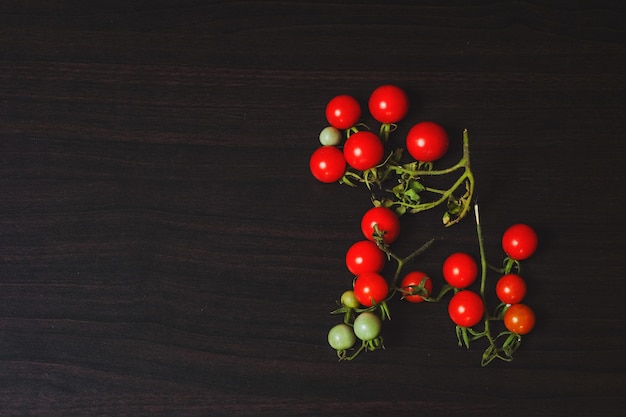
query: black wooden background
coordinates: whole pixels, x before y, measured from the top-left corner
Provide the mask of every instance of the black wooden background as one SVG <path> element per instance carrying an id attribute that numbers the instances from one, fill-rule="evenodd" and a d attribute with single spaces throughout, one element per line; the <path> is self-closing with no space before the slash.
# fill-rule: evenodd
<path id="1" fill-rule="evenodd" d="M 0 2 L 0 416 L 482 416 L 619 416 L 626 407 L 624 222 L 624 134 L 626 127 L 626 8 L 622 1 L 377 1 L 87 1 L 4 1 Z M 339 320 L 329 313 L 352 279 L 344 265 L 345 250 L 360 237 L 359 218 L 371 204 L 366 189 L 319 183 L 311 177 L 307 163 L 324 125 L 324 104 L 336 94 L 349 93 L 365 103 L 371 90 L 386 82 L 406 88 L 412 102 L 409 114 L 394 133 L 400 138 L 414 122 L 431 119 L 444 125 L 453 138 L 449 162 L 459 155 L 462 129 L 468 128 L 487 251 L 499 259 L 501 232 L 513 222 L 531 223 L 540 234 L 540 249 L 523 267 L 530 290 L 526 300 L 536 311 L 539 322 L 510 363 L 499 362 L 480 368 L 481 347 L 460 349 L 444 303 L 423 305 L 391 304 L 392 320 L 384 325 L 385 351 L 368 352 L 352 362 L 339 362 L 326 341 L 327 330 Z M 448 230 L 440 226 L 435 212 L 403 219 L 403 234 L 396 249 L 403 253 L 433 237 L 441 239 L 417 264 L 441 285 L 440 263 L 455 249 L 478 254 L 472 218 Z"/>

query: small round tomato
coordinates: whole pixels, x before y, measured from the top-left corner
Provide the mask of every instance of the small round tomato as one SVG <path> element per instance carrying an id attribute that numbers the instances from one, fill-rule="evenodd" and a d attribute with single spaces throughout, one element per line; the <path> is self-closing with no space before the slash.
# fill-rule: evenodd
<path id="1" fill-rule="evenodd" d="M 397 122 L 404 118 L 408 111 L 409 105 L 408 95 L 400 88 L 394 85 L 382 85 L 375 89 L 369 97 L 368 105 L 371 115 L 379 122 L 388 124 Z"/>
<path id="2" fill-rule="evenodd" d="M 419 271 L 412 271 L 405 276 L 401 282 L 401 288 L 407 291 L 410 291 L 411 287 L 416 287 L 420 286 L 423 281 L 423 288 L 426 292 L 423 296 L 430 296 L 432 292 L 433 285 L 431 280 L 426 273 Z M 413 295 L 404 295 L 404 299 L 410 302 L 415 303 L 419 303 L 424 301 L 422 295 L 417 294 Z"/>
<path id="3" fill-rule="evenodd" d="M 468 290 L 462 290 L 455 294 L 450 300 L 448 307 L 449 316 L 453 322 L 459 326 L 466 327 L 470 327 L 476 325 L 483 317 L 485 308 L 482 298 L 475 292 Z"/>
<path id="4" fill-rule="evenodd" d="M 406 146 L 407 150 L 412 157 L 418 161 L 427 162 L 431 162 L 439 159 L 445 155 L 449 146 L 449 139 L 445 130 L 438 124 L 430 121 L 426 121 L 415 124 L 409 131 L 406 137 Z"/>
<path id="5" fill-rule="evenodd" d="M 383 241 L 387 244 L 394 242 L 398 237 L 400 233 L 400 222 L 398 217 L 393 210 L 385 207 L 373 207 L 366 212 L 362 218 L 361 225 L 361 229 L 365 237 L 369 240 L 374 241 L 374 235 L 376 227 L 380 233 L 383 233 Z"/>
<path id="6" fill-rule="evenodd" d="M 339 95 L 330 100 L 327 104 L 325 114 L 330 125 L 338 129 L 348 129 L 356 125 L 361 116 L 361 108 L 359 103 L 353 96 L 343 94 L 345 95 Z"/>
<path id="7" fill-rule="evenodd" d="M 354 309 L 359 307 L 359 304 L 353 291 L 352 290 L 348 290 L 343 292 L 340 299 L 342 305 L 346 307 Z"/>
<path id="8" fill-rule="evenodd" d="M 369 307 L 375 304 L 378 304 L 385 300 L 388 294 L 388 285 L 385 279 L 380 274 L 372 272 L 368 272 L 358 276 L 354 282 L 354 289 L 353 289 L 355 296 L 362 306 Z"/>
<path id="9" fill-rule="evenodd" d="M 351 348 L 355 344 L 356 340 L 356 336 L 352 328 L 348 325 L 344 323 L 339 324 L 331 328 L 328 334 L 328 342 L 331 347 L 337 350 L 345 350 Z"/>
<path id="10" fill-rule="evenodd" d="M 366 170 L 372 168 L 377 165 L 383 160 L 384 154 L 384 145 L 377 135 L 368 131 L 360 131 L 351 135 L 346 141 L 343 148 L 344 157 L 350 167 L 360 170 Z"/>
<path id="11" fill-rule="evenodd" d="M 371 312 L 367 311 L 363 312 L 356 317 L 353 324 L 353 330 L 355 334 L 360 340 L 367 341 L 373 340 L 379 336 L 382 329 L 382 321 L 377 315 Z"/>
<path id="12" fill-rule="evenodd" d="M 504 324 L 507 329 L 512 332 L 521 335 L 529 333 L 534 327 L 536 320 L 535 314 L 531 308 L 524 304 L 514 304 L 507 309 L 504 315 Z"/>
<path id="13" fill-rule="evenodd" d="M 527 288 L 524 279 L 520 276 L 516 274 L 508 274 L 501 277 L 496 284 L 496 295 L 504 304 L 515 304 L 520 303 L 525 296 Z"/>
<path id="14" fill-rule="evenodd" d="M 346 162 L 342 151 L 333 146 L 322 146 L 314 151 L 310 159 L 310 168 L 311 172 L 316 179 L 322 182 L 327 183 L 335 182 L 341 179 L 345 173 L 346 169 Z"/>
<path id="15" fill-rule="evenodd" d="M 384 267 L 386 259 L 386 255 L 373 241 L 367 240 L 363 240 L 354 243 L 348 250 L 346 254 L 346 265 L 348 269 L 352 274 L 357 276 L 367 272 L 380 272 Z"/>
<path id="16" fill-rule="evenodd" d="M 319 136 L 319 140 L 322 145 L 327 146 L 336 146 L 340 144 L 342 140 L 342 136 L 340 130 L 332 126 L 327 126 L 320 132 Z"/>
<path id="17" fill-rule="evenodd" d="M 525 224 L 519 223 L 511 226 L 505 231 L 502 237 L 502 247 L 506 254 L 511 258 L 515 260 L 523 260 L 529 258 L 536 250 L 538 243 L 538 238 L 536 233 L 533 228 Z"/>
<path id="18" fill-rule="evenodd" d="M 472 284 L 476 279 L 478 275 L 478 266 L 473 257 L 466 253 L 458 252 L 451 255 L 444 261 L 443 268 L 443 274 L 444 278 L 448 284 L 456 288 L 466 288 Z"/>

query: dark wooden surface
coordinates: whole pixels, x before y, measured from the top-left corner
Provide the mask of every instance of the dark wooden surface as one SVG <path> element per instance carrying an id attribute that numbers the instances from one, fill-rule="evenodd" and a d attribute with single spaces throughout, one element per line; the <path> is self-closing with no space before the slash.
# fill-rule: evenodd
<path id="1" fill-rule="evenodd" d="M 624 133 L 626 129 L 626 9 L 621 1 L 569 2 L 502 1 L 350 2 L 72 1 L 27 1 L 0 2 L 0 415 L 4 416 L 497 416 L 624 416 L 626 391 L 624 290 Z M 415 306 L 391 304 L 393 319 L 385 327 L 386 351 L 371 352 L 350 363 L 339 363 L 326 342 L 326 332 L 338 319 L 328 314 L 352 280 L 342 262 L 346 248 L 360 237 L 359 218 L 370 203 L 366 190 L 317 183 L 308 172 L 308 159 L 325 124 L 324 105 L 334 94 L 350 93 L 364 102 L 372 88 L 390 81 L 408 90 L 413 106 L 398 135 L 413 122 L 430 118 L 443 124 L 454 137 L 452 154 L 459 151 L 462 128 L 470 131 L 473 163 L 488 253 L 500 256 L 498 238 L 507 225 L 521 221 L 535 225 L 541 237 L 540 250 L 525 266 L 530 303 L 537 310 L 538 324 L 511 362 L 480 367 L 481 348 L 460 349 L 443 303 Z M 459 248 L 477 254 L 472 219 L 445 231 L 429 214 L 408 219 L 397 250 L 404 251 L 432 237 L 443 238 L 419 263 L 440 281 L 439 266 L 447 254 Z"/>

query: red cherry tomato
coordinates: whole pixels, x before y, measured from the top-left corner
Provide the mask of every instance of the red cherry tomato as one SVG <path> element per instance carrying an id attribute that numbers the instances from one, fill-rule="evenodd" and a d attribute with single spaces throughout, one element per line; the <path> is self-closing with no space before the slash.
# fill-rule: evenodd
<path id="1" fill-rule="evenodd" d="M 339 95 L 329 101 L 326 107 L 326 117 L 330 125 L 338 129 L 349 129 L 357 124 L 361 116 L 361 108 L 358 102 L 354 97 L 347 95 Z"/>
<path id="2" fill-rule="evenodd" d="M 431 296 L 433 286 L 432 281 L 425 272 L 417 271 L 412 271 L 405 276 L 401 282 L 401 287 L 408 291 L 412 287 L 418 287 L 424 280 L 423 288 L 426 290 L 427 296 Z M 424 301 L 423 297 L 418 294 L 413 295 L 405 295 L 404 298 L 406 300 L 413 303 L 419 303 Z"/>
<path id="3" fill-rule="evenodd" d="M 361 229 L 365 237 L 369 240 L 374 240 L 375 226 L 383 235 L 383 240 L 386 244 L 390 244 L 397 239 L 400 233 L 400 222 L 398 217 L 393 210 L 385 207 L 373 207 L 366 212 L 362 218 L 361 225 Z"/>
<path id="4" fill-rule="evenodd" d="M 523 260 L 529 258 L 536 250 L 538 243 L 538 238 L 536 233 L 533 228 L 525 224 L 520 224 L 511 225 L 504 233 L 502 239 L 502 247 L 506 254 L 511 258 L 515 260 Z"/>
<path id="5" fill-rule="evenodd" d="M 474 258 L 466 253 L 458 252 L 451 255 L 444 261 L 443 268 L 443 276 L 447 283 L 456 288 L 466 288 L 472 284 L 476 279 L 478 275 L 478 266 Z"/>
<path id="6" fill-rule="evenodd" d="M 346 265 L 348 269 L 353 275 L 357 276 L 367 272 L 380 272 L 384 267 L 386 259 L 386 255 L 373 241 L 367 240 L 363 240 L 354 243 L 348 250 L 346 254 Z"/>
<path id="7" fill-rule="evenodd" d="M 378 304 L 386 299 L 388 292 L 388 285 L 385 279 L 380 274 L 372 272 L 368 272 L 360 275 L 355 280 L 353 289 L 355 296 L 361 305 L 368 307 L 372 306 L 374 303 Z"/>
<path id="8" fill-rule="evenodd" d="M 449 139 L 445 130 L 439 125 L 433 122 L 426 121 L 418 123 L 411 128 L 408 133 L 406 139 L 406 146 L 407 150 L 412 157 L 418 161 L 427 162 L 431 162 L 439 159 L 445 155 L 449 146 Z"/>
<path id="9" fill-rule="evenodd" d="M 520 303 L 525 296 L 527 288 L 524 279 L 520 276 L 516 274 L 508 274 L 501 277 L 496 284 L 496 295 L 503 303 L 510 304 L 515 304 Z"/>
<path id="10" fill-rule="evenodd" d="M 400 88 L 394 85 L 382 85 L 374 90 L 370 96 L 368 103 L 369 110 L 373 117 L 379 122 L 388 124 L 397 122 L 404 118 L 408 111 L 409 103 L 407 94 Z"/>
<path id="11" fill-rule="evenodd" d="M 360 131 L 351 135 L 346 141 L 343 148 L 344 157 L 349 166 L 358 170 L 366 170 L 372 168 L 380 163 L 384 156 L 384 145 L 377 135 L 368 131 Z"/>
<path id="12" fill-rule="evenodd" d="M 450 300 L 448 307 L 449 316 L 453 322 L 459 326 L 466 327 L 470 327 L 476 325 L 483 318 L 484 312 L 484 304 L 481 297 L 475 292 L 468 290 L 462 290 L 455 294 Z"/>
<path id="13" fill-rule="evenodd" d="M 326 183 L 331 183 L 340 180 L 343 176 L 346 170 L 346 162 L 342 151 L 333 146 L 322 146 L 314 151 L 310 159 L 310 170 L 314 177 L 320 181 Z"/>
<path id="14" fill-rule="evenodd" d="M 521 335 L 529 333 L 534 327 L 536 320 L 534 312 L 530 307 L 524 304 L 514 304 L 507 309 L 504 315 L 504 324 L 507 329 L 512 332 Z"/>

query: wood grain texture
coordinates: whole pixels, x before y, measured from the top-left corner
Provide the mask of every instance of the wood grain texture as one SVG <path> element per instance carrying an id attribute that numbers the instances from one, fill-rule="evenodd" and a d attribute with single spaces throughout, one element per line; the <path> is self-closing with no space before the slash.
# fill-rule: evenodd
<path id="1" fill-rule="evenodd" d="M 626 129 L 626 7 L 619 1 L 572 2 L 490 1 L 361 2 L 73 1 L 48 2 L 31 0 L 0 3 L 0 403 L 1 416 L 344 416 L 371 414 L 395 416 L 619 416 L 626 406 L 624 283 L 624 133 Z M 342 259 L 349 245 L 360 237 L 359 218 L 370 203 L 366 190 L 316 183 L 308 172 L 308 159 L 325 124 L 323 106 L 335 94 L 348 93 L 365 102 L 371 89 L 389 81 L 405 87 L 413 103 L 406 122 L 396 133 L 401 137 L 412 121 L 436 119 L 454 134 L 452 156 L 458 155 L 462 128 L 469 129 L 487 250 L 499 256 L 499 238 L 506 225 L 522 221 L 536 226 L 542 246 L 526 267 L 530 303 L 540 319 L 512 362 L 480 367 L 481 349 L 459 349 L 444 305 L 392 305 L 393 320 L 385 325 L 386 350 L 367 354 L 350 363 L 338 363 L 325 335 L 337 319 L 328 314 L 351 281 Z M 442 239 L 419 264 L 438 278 L 441 261 L 454 249 L 477 253 L 472 220 L 444 231 L 430 215 L 409 219 L 397 249 L 404 252 L 434 236 Z"/>

